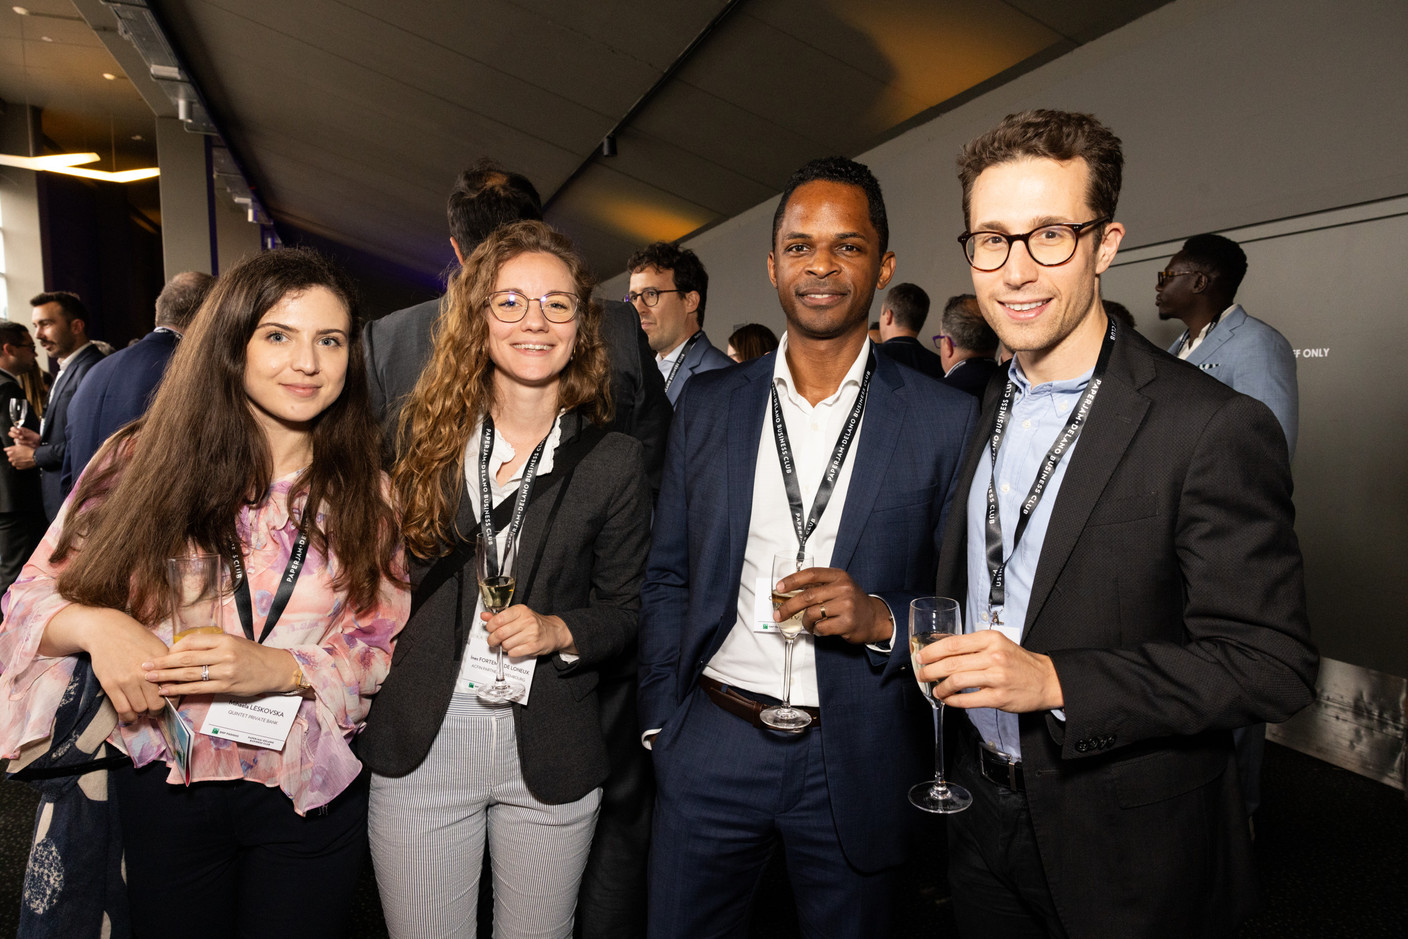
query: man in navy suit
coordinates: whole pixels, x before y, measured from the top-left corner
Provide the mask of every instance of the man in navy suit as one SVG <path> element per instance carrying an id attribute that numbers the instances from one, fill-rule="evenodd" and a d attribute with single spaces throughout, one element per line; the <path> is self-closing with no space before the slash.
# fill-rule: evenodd
<path id="1" fill-rule="evenodd" d="M 995 358 L 998 342 L 997 336 L 983 318 L 974 294 L 962 294 L 950 298 L 946 303 L 940 322 L 939 353 L 945 372 L 944 383 L 975 396 L 981 397 L 992 375 L 998 368 Z"/>
<path id="2" fill-rule="evenodd" d="M 36 341 L 60 364 L 39 433 L 24 427 L 11 427 L 10 436 L 14 444 L 6 449 L 6 455 L 16 470 L 39 466 L 44 510 L 49 522 L 55 518 L 69 490 L 62 483 L 63 460 L 67 445 L 66 420 L 69 403 L 91 367 L 103 358 L 103 352 L 90 341 L 87 332 L 88 310 L 77 295 L 66 291 L 52 291 L 39 294 L 30 300 Z"/>
<path id="3" fill-rule="evenodd" d="M 918 337 L 928 316 L 930 301 L 928 294 L 916 284 L 902 283 L 890 288 L 883 303 L 879 325 L 881 341 L 878 350 L 899 362 L 942 382 L 944 377 L 944 367 L 939 356 L 925 347 Z"/>
<path id="4" fill-rule="evenodd" d="M 909 600 L 932 591 L 939 536 L 963 442 L 975 422 L 973 399 L 876 354 L 866 336 L 870 305 L 894 272 L 882 195 L 868 168 L 832 157 L 807 164 L 791 178 L 778 207 L 768 268 L 789 326 L 778 351 L 735 368 L 695 376 L 679 401 L 670 439 L 642 601 L 640 706 L 644 743 L 652 749 L 658 785 L 650 874 L 649 933 L 655 937 L 742 935 L 760 871 L 775 844 L 784 852 L 804 935 L 835 937 L 888 935 L 895 869 L 907 856 L 907 833 L 917 821 L 906 790 L 922 779 L 933 730 L 908 665 L 906 632 Z M 803 620 L 791 670 L 791 701 L 811 716 L 811 725 L 793 734 L 764 727 L 759 711 L 782 697 L 784 648 L 775 623 L 796 615 Z M 773 584 L 772 557 L 794 558 L 804 551 L 816 564 Z M 773 612 L 769 598 L 774 589 L 798 592 Z"/>
<path id="5" fill-rule="evenodd" d="M 708 274 L 695 253 L 666 242 L 657 242 L 638 251 L 627 260 L 627 268 L 630 273 L 628 299 L 635 307 L 664 381 L 666 393 L 671 404 L 675 406 L 686 383 L 695 374 L 734 365 L 727 355 L 714 347 L 702 329 L 707 301 Z"/>
<path id="6" fill-rule="evenodd" d="M 68 444 L 63 461 L 63 485 L 66 491 L 71 489 L 89 462 L 109 436 L 145 413 L 180 339 L 214 283 L 214 278 L 202 272 L 184 272 L 174 276 L 157 297 L 154 329 L 136 344 L 115 353 L 93 366 L 80 388 L 76 391 L 68 408 L 66 434 Z"/>

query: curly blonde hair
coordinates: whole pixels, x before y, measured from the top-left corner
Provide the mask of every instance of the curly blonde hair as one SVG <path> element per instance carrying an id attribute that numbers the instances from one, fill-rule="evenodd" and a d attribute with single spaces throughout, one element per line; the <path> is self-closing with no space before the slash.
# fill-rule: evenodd
<path id="1" fill-rule="evenodd" d="M 454 524 L 463 490 L 465 446 L 476 423 L 489 411 L 494 398 L 494 366 L 488 352 L 488 300 L 505 262 L 525 253 L 546 253 L 559 259 L 568 267 L 581 302 L 574 352 L 558 378 L 558 407 L 575 411 L 598 426 L 612 419 L 609 359 L 601 334 L 602 307 L 590 298 L 595 280 L 567 237 L 539 221 L 521 221 L 500 228 L 474 250 L 450 283 L 434 328 L 433 353 L 400 415 L 392 480 L 403 513 L 402 532 L 409 552 L 426 559 L 446 554 L 454 540 Z"/>

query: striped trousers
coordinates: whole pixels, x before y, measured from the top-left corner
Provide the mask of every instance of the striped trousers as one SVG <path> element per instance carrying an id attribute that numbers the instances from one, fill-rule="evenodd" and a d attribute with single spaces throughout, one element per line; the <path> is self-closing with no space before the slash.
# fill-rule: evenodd
<path id="1" fill-rule="evenodd" d="M 418 768 L 403 778 L 372 775 L 369 820 L 372 855 L 386 923 L 393 939 L 475 939 L 477 928 L 477 900 L 486 836 L 493 875 L 495 939 L 564 939 L 572 934 L 576 896 L 589 851 L 601 796 L 600 788 L 575 802 L 552 806 L 534 799 L 523 781 L 511 708 L 482 705 L 473 695 L 456 694 L 429 754 Z"/>

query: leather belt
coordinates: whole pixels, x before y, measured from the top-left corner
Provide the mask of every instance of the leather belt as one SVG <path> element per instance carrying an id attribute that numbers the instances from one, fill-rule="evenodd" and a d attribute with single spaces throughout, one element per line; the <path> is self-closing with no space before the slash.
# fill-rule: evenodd
<path id="1" fill-rule="evenodd" d="M 998 753 L 979 742 L 977 746 L 981 776 L 998 786 L 1015 791 L 1025 791 L 1022 761 L 1010 761 L 1006 755 Z"/>
<path id="2" fill-rule="evenodd" d="M 698 681 L 698 685 L 712 702 L 723 710 L 759 728 L 767 730 L 778 730 L 763 723 L 760 715 L 763 709 L 772 705 L 761 702 L 747 696 L 731 686 L 726 685 L 713 678 L 701 675 Z M 797 710 L 807 713 L 812 719 L 812 723 L 802 730 L 819 727 L 820 716 L 818 708 L 793 705 Z"/>

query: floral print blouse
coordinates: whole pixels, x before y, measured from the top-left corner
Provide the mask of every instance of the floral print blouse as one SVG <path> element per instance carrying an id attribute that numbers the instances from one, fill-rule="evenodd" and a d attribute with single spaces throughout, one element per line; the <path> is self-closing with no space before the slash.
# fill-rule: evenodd
<path id="1" fill-rule="evenodd" d="M 313 698 L 303 701 L 282 752 L 198 734 L 212 698 L 208 695 L 187 695 L 179 709 L 193 727 L 192 781 L 243 779 L 281 788 L 300 815 L 330 802 L 354 780 L 362 767 L 348 746 L 368 712 L 370 701 L 388 672 L 395 636 L 410 615 L 410 594 L 405 584 L 384 579 L 374 608 L 358 613 L 348 607 L 346 596 L 332 587 L 338 563 L 311 547 L 287 607 L 264 644 L 291 651 L 314 690 Z M 49 658 L 38 654 L 40 639 L 51 618 L 70 603 L 55 590 L 59 567 L 48 562 L 68 510 L 66 506 L 0 605 L 4 615 L 0 640 L 0 758 L 15 758 L 24 746 L 49 738 L 53 717 L 68 686 L 75 662 L 72 657 Z M 292 552 L 305 499 L 301 494 L 290 507 L 288 496 L 296 472 L 275 481 L 261 504 L 243 508 L 237 521 L 253 597 L 256 629 L 261 628 Z M 108 740 L 130 756 L 137 767 L 156 761 L 172 762 L 156 719 L 144 718 L 116 728 Z M 233 595 L 223 597 L 222 626 L 229 635 L 243 635 Z M 169 645 L 173 625 L 168 618 L 151 628 Z M 394 563 L 398 573 L 404 573 L 404 558 L 398 553 Z M 181 784 L 174 768 L 167 782 Z"/>

